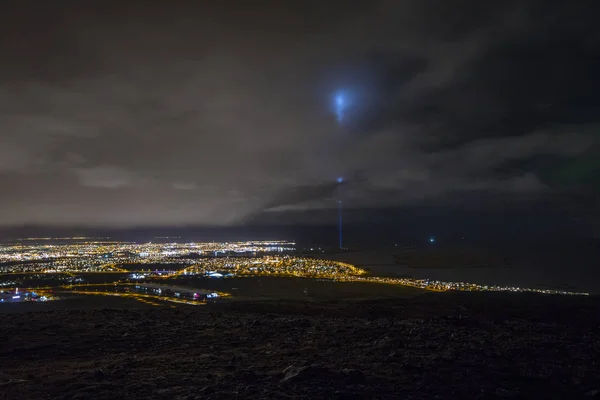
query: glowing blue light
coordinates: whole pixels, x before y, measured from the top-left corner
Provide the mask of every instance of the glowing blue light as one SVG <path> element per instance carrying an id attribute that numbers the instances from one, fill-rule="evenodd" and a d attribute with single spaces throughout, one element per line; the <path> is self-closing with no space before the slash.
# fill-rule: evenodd
<path id="1" fill-rule="evenodd" d="M 431 243 L 435 243 L 436 242 L 436 238 L 432 236 L 432 237 L 429 238 L 429 242 Z"/>
<path id="2" fill-rule="evenodd" d="M 343 121 L 345 112 L 348 108 L 350 103 L 348 97 L 346 93 L 342 91 L 337 91 L 334 96 L 334 110 L 337 117 L 337 121 L 341 124 Z"/>
<path id="3" fill-rule="evenodd" d="M 344 181 L 343 177 L 338 177 L 337 180 L 338 183 L 342 183 Z"/>

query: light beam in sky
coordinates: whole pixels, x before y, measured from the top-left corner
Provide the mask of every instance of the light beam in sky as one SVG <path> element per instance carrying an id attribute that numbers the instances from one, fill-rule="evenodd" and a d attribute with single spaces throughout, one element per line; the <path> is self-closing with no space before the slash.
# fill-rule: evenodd
<path id="1" fill-rule="evenodd" d="M 347 109 L 349 105 L 349 101 L 348 96 L 345 92 L 341 91 L 337 91 L 334 95 L 333 107 L 337 118 L 337 121 L 340 126 L 343 124 L 344 114 Z M 341 187 L 337 187 L 338 201 L 338 234 L 339 248 L 343 250 L 343 227 L 342 222 L 343 204 L 341 191 Z M 340 184 L 344 183 L 344 178 L 340 176 L 337 179 L 337 183 Z"/>
<path id="2" fill-rule="evenodd" d="M 342 124 L 344 118 L 344 114 L 347 109 L 349 105 L 349 100 L 347 94 L 342 91 L 335 92 L 334 101 L 334 108 L 338 123 Z"/>

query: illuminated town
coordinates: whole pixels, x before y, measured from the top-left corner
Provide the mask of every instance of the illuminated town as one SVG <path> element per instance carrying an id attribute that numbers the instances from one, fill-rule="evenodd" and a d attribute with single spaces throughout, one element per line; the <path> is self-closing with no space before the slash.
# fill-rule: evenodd
<path id="1" fill-rule="evenodd" d="M 284 241 L 265 241 L 190 243 L 146 243 L 118 242 L 103 238 L 32 238 L 20 240 L 12 244 L 0 246 L 0 302 L 46 301 L 60 298 L 60 292 L 131 297 L 143 302 L 151 302 L 150 297 L 159 295 L 165 297 L 166 301 L 200 305 L 210 299 L 230 297 L 228 293 L 187 289 L 170 290 L 169 281 L 185 279 L 219 279 L 269 276 L 325 279 L 335 282 L 359 282 L 406 286 L 439 292 L 448 291 L 500 291 L 571 295 L 588 295 L 588 293 L 494 285 L 484 285 L 462 282 L 446 282 L 428 279 L 416 279 L 408 277 L 382 277 L 370 275 L 367 271 L 343 262 L 298 256 L 295 252 L 295 243 Z"/>
<path id="2" fill-rule="evenodd" d="M 98 241 L 88 241 L 81 238 L 74 238 L 72 242 L 60 244 L 38 243 L 32 244 L 23 242 L 37 240 L 68 240 L 68 238 L 29 238 L 20 240 L 17 244 L 0 246 L 0 273 L 5 273 L 96 272 L 122 271 L 115 266 L 122 264 L 149 264 L 154 263 L 169 264 L 194 263 L 189 259 L 185 259 L 186 256 L 216 256 L 228 254 L 248 255 L 263 253 L 280 253 L 294 250 L 295 243 L 280 241 L 265 241 L 222 243 L 148 243 L 140 244 L 128 242 Z"/>

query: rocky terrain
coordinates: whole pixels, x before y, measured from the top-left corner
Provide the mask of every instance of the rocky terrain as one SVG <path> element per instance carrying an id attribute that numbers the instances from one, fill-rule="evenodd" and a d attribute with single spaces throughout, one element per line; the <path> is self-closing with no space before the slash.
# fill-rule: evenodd
<path id="1" fill-rule="evenodd" d="M 389 399 L 454 399 L 521 398 L 549 399 L 600 398 L 600 338 L 598 300 L 594 298 L 478 293 L 423 294 L 409 299 L 317 303 L 299 302 L 236 302 L 197 307 L 140 307 L 131 304 L 51 310 L 38 307 L 12 313 L 1 307 L 2 337 L 0 344 L 0 399 Z"/>

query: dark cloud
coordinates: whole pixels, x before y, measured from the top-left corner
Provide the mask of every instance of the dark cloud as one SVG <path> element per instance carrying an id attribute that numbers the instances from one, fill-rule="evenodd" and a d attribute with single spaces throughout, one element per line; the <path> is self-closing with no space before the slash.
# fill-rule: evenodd
<path id="1" fill-rule="evenodd" d="M 599 174 L 592 161 L 598 157 L 598 40 L 593 2 L 553 5 L 534 0 L 502 3 L 380 0 L 360 2 L 334 1 L 277 2 L 143 2 L 4 2 L 0 11 L 0 181 L 6 194 L 0 200 L 2 224 L 95 225 L 231 225 L 287 213 L 303 223 L 302 212 L 334 208 L 338 175 L 346 179 L 343 191 L 346 207 L 372 210 L 428 204 L 439 208 L 450 202 L 491 204 L 498 198 L 536 203 L 560 198 L 561 207 L 574 207 L 597 192 L 590 183 L 569 184 L 570 178 Z M 352 99 L 343 126 L 339 127 L 331 110 L 332 93 L 342 87 Z"/>

